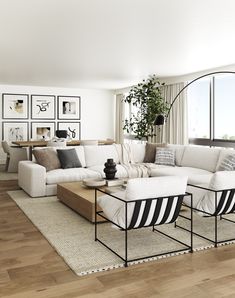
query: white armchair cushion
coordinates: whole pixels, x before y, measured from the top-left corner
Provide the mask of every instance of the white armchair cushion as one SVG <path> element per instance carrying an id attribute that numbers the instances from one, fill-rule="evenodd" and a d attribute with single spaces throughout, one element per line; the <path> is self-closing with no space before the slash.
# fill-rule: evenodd
<path id="1" fill-rule="evenodd" d="M 209 189 L 218 190 L 228 189 L 235 188 L 235 171 L 220 171 L 215 173 L 212 177 L 210 182 L 208 186 Z M 201 198 L 200 198 L 197 193 L 197 200 L 198 202 L 196 207 L 200 210 L 208 212 L 213 214 L 215 211 L 215 193 L 210 191 L 206 191 L 206 192 L 201 191 L 200 194 L 201 194 Z M 217 196 L 218 198 L 217 204 L 218 204 L 220 200 L 221 192 L 219 192 Z M 195 193 L 199 191 L 198 190 L 192 188 L 193 192 L 193 198 Z M 195 200 L 194 197 L 193 200 Z"/>
<path id="2" fill-rule="evenodd" d="M 169 177 L 145 178 L 141 178 L 129 179 L 127 185 L 126 191 L 115 193 L 113 195 L 127 201 L 147 199 L 150 198 L 164 197 L 183 194 L 185 193 L 187 182 L 187 177 L 175 177 L 167 176 Z M 121 227 L 125 228 L 125 203 L 119 200 L 107 195 L 98 198 L 98 203 L 108 218 Z M 127 214 L 127 226 L 129 226 L 132 216 L 134 208 L 134 203 L 128 203 Z M 150 215 L 154 210 L 154 208 L 150 208 Z"/>
<path id="3" fill-rule="evenodd" d="M 173 195 L 184 194 L 186 189 L 187 181 L 187 177 L 183 176 L 169 176 L 165 177 L 140 178 L 130 179 L 129 178 L 126 189 L 126 201 L 135 200 L 140 200 L 149 198 L 153 198 Z"/>

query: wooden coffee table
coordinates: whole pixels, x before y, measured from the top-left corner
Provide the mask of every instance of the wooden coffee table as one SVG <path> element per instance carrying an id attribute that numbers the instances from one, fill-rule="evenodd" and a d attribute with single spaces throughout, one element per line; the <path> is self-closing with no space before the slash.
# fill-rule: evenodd
<path id="1" fill-rule="evenodd" d="M 90 221 L 94 223 L 95 221 L 95 189 L 87 188 L 82 185 L 82 182 L 71 182 L 69 183 L 61 183 L 57 185 L 57 196 L 59 200 L 84 217 Z M 99 192 L 96 194 L 99 196 L 105 195 Z M 102 217 L 98 218 L 99 221 L 104 221 Z M 98 210 L 102 210 L 100 209 L 98 205 Z M 103 189 L 105 188 L 104 186 Z"/>

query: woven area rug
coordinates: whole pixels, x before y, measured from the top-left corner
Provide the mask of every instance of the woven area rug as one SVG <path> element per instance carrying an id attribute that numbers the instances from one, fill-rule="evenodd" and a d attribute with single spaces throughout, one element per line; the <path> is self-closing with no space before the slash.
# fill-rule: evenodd
<path id="1" fill-rule="evenodd" d="M 94 225 L 82 217 L 60 202 L 56 196 L 39 198 L 30 198 L 24 191 L 19 190 L 7 192 L 10 196 L 55 249 L 64 260 L 77 275 L 84 275 L 90 273 L 123 267 L 123 262 L 107 249 L 97 242 L 94 241 Z M 134 258 L 162 253 L 166 251 L 181 249 L 182 246 L 156 232 L 154 234 L 149 227 L 137 230 L 128 231 L 128 251 L 129 257 Z M 98 226 L 99 231 L 98 236 L 115 250 L 124 255 L 124 233 L 114 228 L 108 223 L 103 223 Z M 195 214 L 194 217 L 194 224 L 195 232 L 202 233 L 213 239 L 213 223 L 211 218 L 203 218 Z M 159 226 L 160 230 L 184 242 L 189 243 L 189 238 L 190 234 L 178 228 L 174 228 L 172 224 Z M 233 224 L 225 221 L 219 221 L 219 240 L 232 238 L 235 236 Z M 212 247 L 211 243 L 198 237 L 194 237 L 194 250 L 200 250 Z M 151 258 L 129 264 L 145 262 L 178 254 L 170 254 L 155 258 Z M 177 223 L 186 227 L 189 223 L 184 219 L 179 219 Z M 188 211 L 182 211 L 185 215 Z"/>

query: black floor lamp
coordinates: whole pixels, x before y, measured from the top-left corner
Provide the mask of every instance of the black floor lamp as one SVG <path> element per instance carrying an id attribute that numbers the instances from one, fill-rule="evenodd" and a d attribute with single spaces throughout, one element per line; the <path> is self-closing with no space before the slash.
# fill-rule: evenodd
<path id="1" fill-rule="evenodd" d="M 215 71 L 217 72 L 213 72 L 205 74 L 194 79 L 184 86 L 178 93 L 174 98 L 166 115 L 165 116 L 160 114 L 156 116 L 154 123 L 155 126 L 162 126 L 166 122 L 172 108 L 175 102 L 178 98 L 179 96 L 185 89 L 196 81 L 202 78 L 213 75 L 218 74 L 235 74 L 235 71 Z M 162 135 L 161 137 L 161 143 L 162 141 Z M 159 128 L 160 130 L 160 127 Z"/>

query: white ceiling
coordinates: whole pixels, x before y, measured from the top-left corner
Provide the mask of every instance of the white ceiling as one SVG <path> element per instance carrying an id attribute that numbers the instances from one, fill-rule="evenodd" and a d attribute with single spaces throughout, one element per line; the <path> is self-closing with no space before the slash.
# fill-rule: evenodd
<path id="1" fill-rule="evenodd" d="M 155 72 L 160 77 L 183 75 L 189 73 L 235 63 L 235 0 L 67 0 L 0 0 L 0 84 L 16 84 L 50 86 L 117 89 L 128 86 Z"/>

